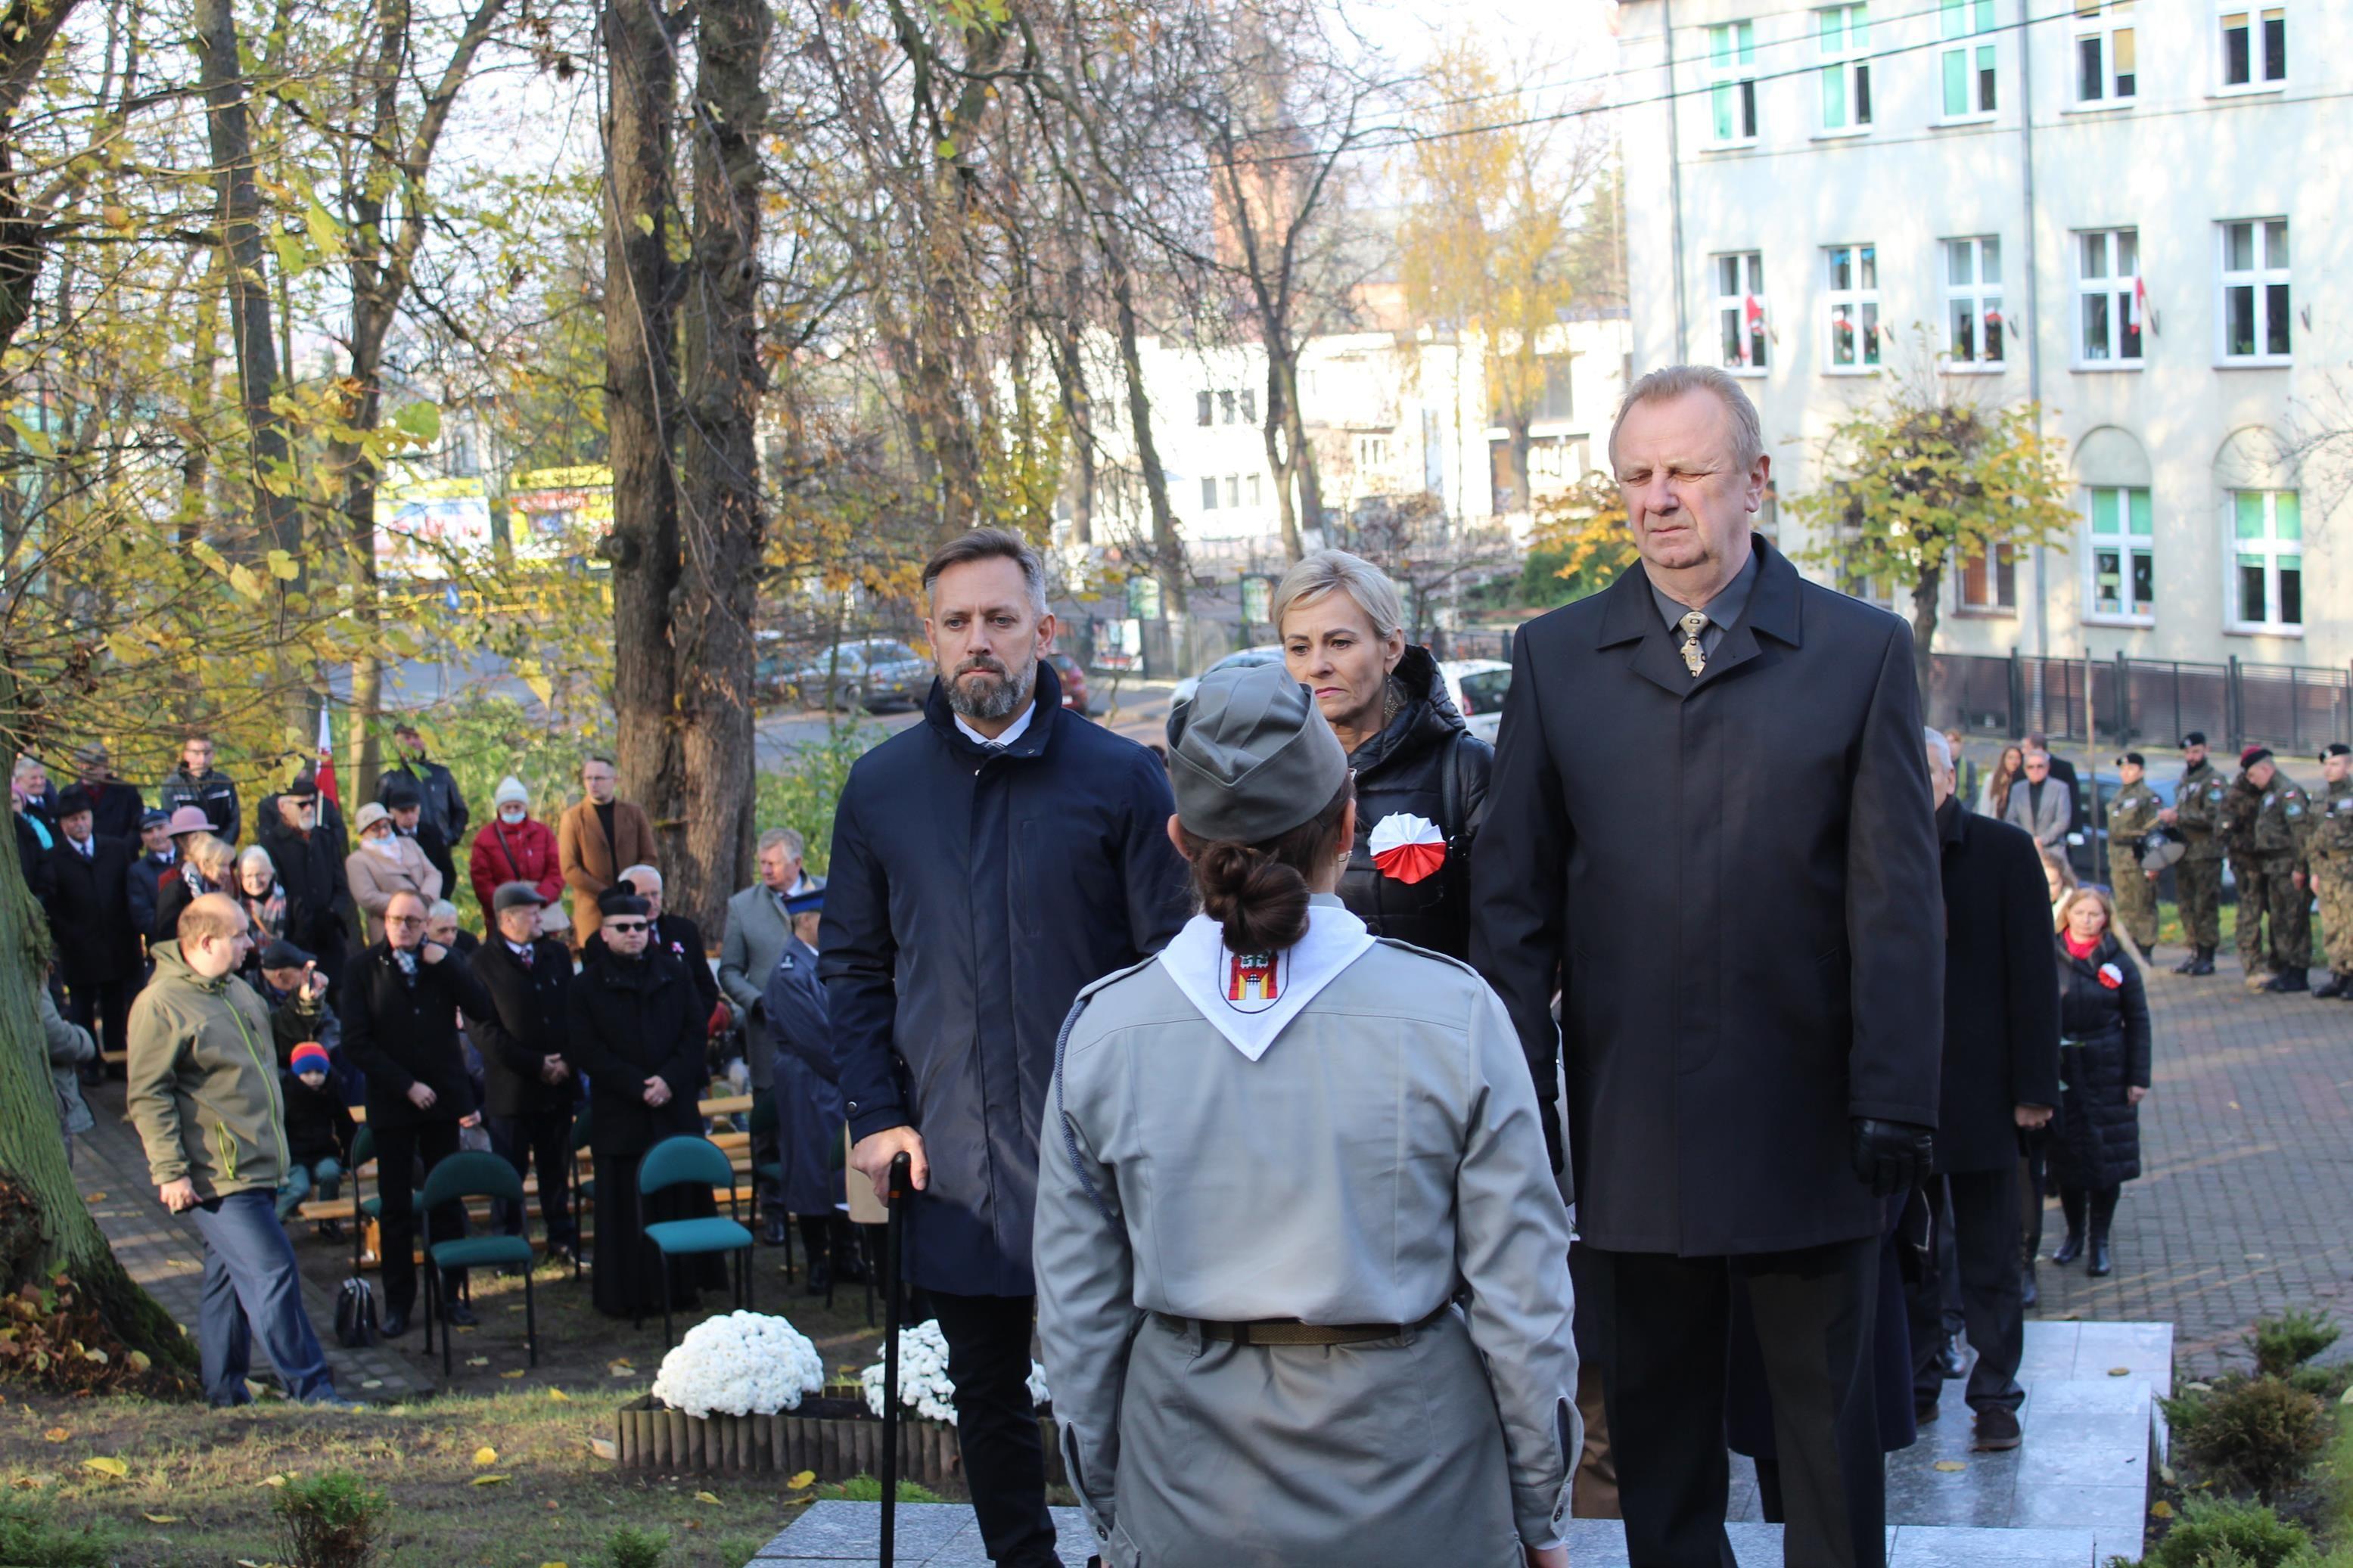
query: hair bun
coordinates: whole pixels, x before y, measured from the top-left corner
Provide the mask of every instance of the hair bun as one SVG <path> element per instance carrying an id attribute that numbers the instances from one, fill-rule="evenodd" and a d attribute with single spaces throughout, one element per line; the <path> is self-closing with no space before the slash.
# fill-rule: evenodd
<path id="1" fill-rule="evenodd" d="M 1308 930 L 1309 890 L 1300 871 L 1253 847 L 1229 841 L 1212 842 L 1197 858 L 1195 869 L 1205 913 L 1220 923 L 1226 946 L 1239 954 L 1282 952 L 1299 943 Z"/>

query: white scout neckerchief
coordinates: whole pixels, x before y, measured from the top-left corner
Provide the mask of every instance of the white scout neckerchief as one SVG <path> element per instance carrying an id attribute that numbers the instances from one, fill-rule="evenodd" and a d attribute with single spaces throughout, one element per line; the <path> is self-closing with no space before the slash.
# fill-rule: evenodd
<path id="1" fill-rule="evenodd" d="M 1375 942 L 1362 920 L 1337 905 L 1319 904 L 1309 907 L 1309 931 L 1295 947 L 1272 954 L 1234 954 L 1225 947 L 1220 922 L 1200 914 L 1189 921 L 1157 957 L 1188 1001 L 1232 1046 L 1251 1061 L 1257 1061 L 1307 1004 Z"/>

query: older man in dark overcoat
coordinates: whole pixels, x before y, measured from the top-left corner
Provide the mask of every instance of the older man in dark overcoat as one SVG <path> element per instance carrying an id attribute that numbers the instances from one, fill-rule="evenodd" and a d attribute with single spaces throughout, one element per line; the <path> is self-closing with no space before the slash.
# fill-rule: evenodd
<path id="1" fill-rule="evenodd" d="M 2048 893 L 2035 841 L 2024 828 L 1968 811 L 1955 794 L 1953 762 L 1945 739 L 1931 730 L 1923 739 L 1936 806 L 1946 941 L 1944 1055 L 1930 1208 L 1941 1220 L 1949 1214 L 1968 1339 L 1976 1354 L 1964 1395 L 1975 1415 L 1974 1446 L 1989 1451 L 2019 1447 L 2023 1392 L 2015 1377 L 2022 1355 L 2023 1304 L 2020 1268 L 2019 1141 L 2047 1125 L 2059 1100 L 2060 1005 L 2052 976 Z M 1941 1392 L 1942 1293 L 1933 1274 L 1909 1286 L 1915 1409 L 1925 1417 L 1936 1412 Z"/>
<path id="2" fill-rule="evenodd" d="M 1520 629 L 1474 881 L 1472 960 L 1506 1001 L 1542 1088 L 1566 1055 L 1567 1142 L 1586 1253 L 1578 1288 L 1590 1314 L 1634 1568 L 1716 1568 L 1733 1562 L 1723 1525 L 1729 1477 L 1721 1425 L 1730 1279 L 1740 1275 L 1755 1311 L 1784 1470 L 1790 1563 L 1875 1567 L 1884 1561 L 1881 1468 L 1870 1373 L 1881 1199 L 1925 1173 L 1936 1111 L 1943 965 L 1936 848 L 1908 626 L 1897 617 L 1809 582 L 1752 527 L 1770 471 L 1754 405 L 1721 371 L 1681 366 L 1645 376 L 1627 394 L 1609 447 L 1641 559 L 1607 591 L 1542 616 Z"/>

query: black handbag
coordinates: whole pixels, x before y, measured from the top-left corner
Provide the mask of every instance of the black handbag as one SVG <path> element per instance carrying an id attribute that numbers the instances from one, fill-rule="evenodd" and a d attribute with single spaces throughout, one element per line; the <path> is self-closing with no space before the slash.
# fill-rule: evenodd
<path id="1" fill-rule="evenodd" d="M 337 1292 L 334 1311 L 334 1333 L 338 1343 L 346 1348 L 358 1349 L 371 1347 L 378 1342 L 380 1331 L 377 1309 L 372 1283 L 355 1275 L 343 1280 Z"/>

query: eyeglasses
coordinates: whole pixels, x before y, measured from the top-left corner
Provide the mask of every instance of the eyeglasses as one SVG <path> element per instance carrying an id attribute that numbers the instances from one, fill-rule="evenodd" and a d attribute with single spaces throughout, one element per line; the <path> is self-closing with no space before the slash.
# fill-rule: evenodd
<path id="1" fill-rule="evenodd" d="M 428 922 L 426 919 L 418 917 L 387 917 L 385 922 L 388 927 L 396 927 L 405 929 L 425 927 Z"/>
<path id="2" fill-rule="evenodd" d="M 607 921 L 602 928 L 608 932 L 624 933 L 643 932 L 649 929 L 649 923 L 642 921 Z"/>

